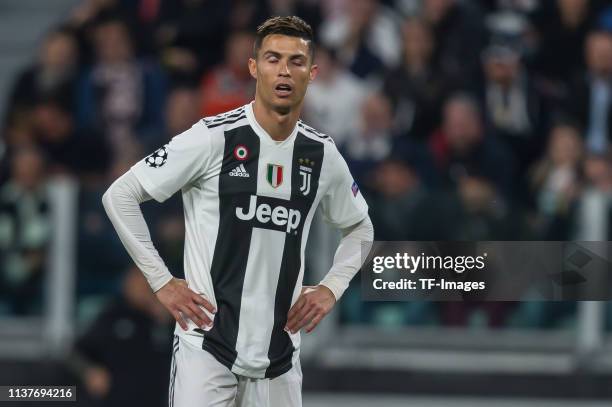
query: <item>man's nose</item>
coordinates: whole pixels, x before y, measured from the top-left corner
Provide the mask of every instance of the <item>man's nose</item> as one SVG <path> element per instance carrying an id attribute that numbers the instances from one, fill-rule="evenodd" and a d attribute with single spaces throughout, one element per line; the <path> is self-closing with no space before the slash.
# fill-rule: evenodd
<path id="1" fill-rule="evenodd" d="M 285 63 L 281 62 L 279 69 L 279 76 L 284 76 L 289 77 L 290 75 L 290 73 L 288 67 L 288 63 L 284 62 Z"/>

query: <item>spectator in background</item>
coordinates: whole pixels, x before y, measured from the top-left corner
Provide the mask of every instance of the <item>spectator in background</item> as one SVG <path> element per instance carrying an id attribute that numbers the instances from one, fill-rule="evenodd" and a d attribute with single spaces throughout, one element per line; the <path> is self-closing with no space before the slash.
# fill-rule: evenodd
<path id="1" fill-rule="evenodd" d="M 490 180 L 482 176 L 467 175 L 460 178 L 455 192 L 459 201 L 460 213 L 453 222 L 448 239 L 453 240 L 471 242 L 501 240 L 518 240 L 524 237 L 522 227 L 524 220 L 521 213 L 511 208 L 499 194 L 498 189 Z M 451 326 L 487 326 L 491 328 L 501 328 L 517 304 L 510 302 L 501 302 L 481 301 L 485 297 L 480 293 L 472 292 L 463 294 L 464 301 L 458 302 L 445 302 L 440 304 L 441 310 L 441 320 L 444 325 Z M 481 276 L 487 287 L 493 285 L 489 275 Z"/>
<path id="2" fill-rule="evenodd" d="M 8 120 L 14 120 L 9 116 L 27 114 L 28 110 L 35 104 L 43 100 L 51 98 L 59 100 L 65 105 L 72 109 L 74 105 L 73 101 L 76 83 L 76 77 L 78 69 L 78 52 L 76 40 L 71 32 L 67 30 L 59 29 L 48 34 L 45 38 L 36 63 L 29 67 L 19 75 L 8 99 Z"/>
<path id="3" fill-rule="evenodd" d="M 403 51 L 401 65 L 385 74 L 383 92 L 391 99 L 394 110 L 394 127 L 399 134 L 406 135 L 413 139 L 422 140 L 429 136 L 438 124 L 440 116 L 440 109 L 446 87 L 443 78 L 432 63 L 433 52 L 435 47 L 432 31 L 423 20 L 416 18 L 407 18 L 402 27 Z"/>
<path id="4" fill-rule="evenodd" d="M 513 179 L 516 173 L 515 159 L 511 152 L 498 140 L 494 134 L 486 134 L 482 115 L 480 107 L 475 99 L 465 94 L 458 94 L 449 98 L 444 105 L 442 125 L 440 129 L 433 133 L 429 142 L 429 147 L 434 158 L 435 163 L 446 182 L 456 186 L 462 178 L 469 175 L 488 178 L 502 195 L 509 197 L 513 190 Z"/>
<path id="5" fill-rule="evenodd" d="M 71 26 L 82 26 L 90 23 L 98 17 L 101 13 L 112 10 L 120 4 L 120 0 L 82 0 L 73 9 L 68 19 Z"/>
<path id="6" fill-rule="evenodd" d="M 541 2 L 540 9 L 533 17 L 533 22 L 539 34 L 539 44 L 533 67 L 541 79 L 553 86 L 563 88 L 555 92 L 562 92 L 577 70 L 581 70 L 584 66 L 584 41 L 589 30 L 592 26 L 597 8 L 598 0 L 557 0 Z"/>
<path id="7" fill-rule="evenodd" d="M 213 67 L 223 58 L 224 46 L 229 28 L 228 20 L 231 10 L 231 2 L 204 0 L 164 0 L 159 2 L 159 8 L 154 25 L 156 45 L 160 48 L 161 62 L 176 76 L 196 79 L 202 72 Z M 147 3 L 151 1 L 140 0 L 140 10 Z"/>
<path id="8" fill-rule="evenodd" d="M 583 168 L 585 183 L 584 189 L 580 195 L 578 209 L 576 213 L 575 224 L 576 229 L 574 239 L 584 241 L 612 241 L 612 170 L 611 157 L 607 155 L 588 155 L 585 160 Z"/>
<path id="9" fill-rule="evenodd" d="M 522 237 L 522 231 L 523 220 L 520 213 L 507 204 L 506 199 L 500 195 L 499 188 L 489 179 L 484 176 L 476 176 L 466 175 L 459 180 L 456 191 L 462 211 L 461 215 L 455 223 L 452 230 L 453 240 L 476 241 L 503 240 L 515 240 Z"/>
<path id="10" fill-rule="evenodd" d="M 255 31 L 256 27 L 268 17 L 269 17 L 266 0 L 233 0 L 231 3 L 231 11 L 228 19 L 230 31 Z"/>
<path id="11" fill-rule="evenodd" d="M 267 15 L 273 15 L 286 16 L 295 15 L 307 21 L 311 27 L 314 33 L 318 33 L 320 25 L 322 21 L 322 14 L 320 0 L 268 0 L 267 5 L 269 9 Z"/>
<path id="12" fill-rule="evenodd" d="M 543 239 L 558 240 L 566 240 L 570 238 L 571 219 L 576 202 L 579 196 L 581 179 L 581 164 L 583 156 L 583 142 L 578 128 L 570 123 L 558 123 L 551 130 L 546 155 L 534 167 L 531 174 L 530 184 L 536 200 L 536 205 L 539 216 L 539 233 Z"/>
<path id="13" fill-rule="evenodd" d="M 451 237 L 454 218 L 459 215 L 458 207 L 454 201 L 444 194 L 432 192 L 426 188 L 417 171 L 403 160 L 392 157 L 380 163 L 373 172 L 371 177 L 366 185 L 368 189 L 368 201 L 373 222 L 377 224 L 376 235 L 376 240 L 443 240 Z"/>
<path id="14" fill-rule="evenodd" d="M 161 137 L 160 131 L 163 127 L 163 106 L 165 95 L 165 79 L 157 64 L 140 60 L 136 57 L 128 28 L 124 22 L 118 19 L 101 20 L 94 28 L 95 63 L 85 74 L 79 86 L 78 109 L 78 121 L 81 128 L 100 128 L 113 146 L 113 157 L 138 157 L 143 146 L 146 151 L 158 145 Z"/>
<path id="15" fill-rule="evenodd" d="M 8 308 L 9 313 L 19 315 L 40 313 L 43 299 L 42 284 L 46 262 L 46 251 L 51 235 L 50 214 L 45 175 L 45 163 L 42 154 L 33 147 L 22 147 L 15 150 L 11 159 L 10 178 L 0 189 L 0 298 L 9 303 L 1 304 Z"/>
<path id="16" fill-rule="evenodd" d="M 320 35 L 323 43 L 329 47 L 336 49 L 338 54 L 338 59 L 356 75 L 361 78 L 367 78 L 373 75 L 380 75 L 385 67 L 392 68 L 399 62 L 401 45 L 396 18 L 394 14 L 376 0 L 357 0 L 345 3 L 345 13 L 323 22 Z"/>
<path id="17" fill-rule="evenodd" d="M 566 110 L 572 114 L 578 119 L 585 130 L 586 146 L 589 151 L 600 154 L 605 153 L 609 145 L 612 132 L 612 32 L 596 31 L 588 35 L 585 46 L 585 54 L 587 69 L 586 73 L 581 73 L 574 81 L 571 94 L 567 101 L 567 106 Z"/>
<path id="18" fill-rule="evenodd" d="M 31 118 L 36 144 L 45 154 L 48 160 L 48 171 L 57 174 L 69 174 L 83 178 L 89 175 L 102 175 L 108 168 L 110 151 L 101 134 L 94 130 L 78 130 L 71 112 L 68 107 L 55 100 L 44 100 L 34 106 Z"/>
<path id="19" fill-rule="evenodd" d="M 30 110 L 27 114 L 16 117 L 9 121 L 5 130 L 3 137 L 6 149 L 5 152 L 8 156 L 12 155 L 11 151 L 16 148 L 26 146 L 31 146 L 35 144 L 34 124 L 32 118 L 32 111 Z M 2 164 L 7 164 L 6 161 Z M 4 178 L 0 178 L 1 181 Z"/>
<path id="20" fill-rule="evenodd" d="M 371 191 L 368 195 L 372 218 L 377 225 L 376 239 L 386 241 L 418 240 L 427 238 L 419 233 L 423 231 L 417 225 L 426 215 L 419 210 L 423 208 L 423 204 L 427 199 L 427 193 L 417 172 L 402 160 L 391 158 L 382 162 L 373 172 L 370 180 L 366 185 Z"/>
<path id="21" fill-rule="evenodd" d="M 339 64 L 335 50 L 323 46 L 316 49 L 316 62 L 319 67 L 319 72 L 315 81 L 309 85 L 304 104 L 304 116 L 307 122 L 331 136 L 337 144 L 343 144 L 345 140 L 357 131 L 359 126 L 358 120 L 354 120 L 360 115 L 362 105 L 367 94 L 367 88 L 363 82 Z"/>
<path id="22" fill-rule="evenodd" d="M 359 183 L 366 179 L 373 168 L 379 163 L 391 155 L 395 142 L 392 130 L 392 109 L 391 104 L 387 97 L 375 91 L 366 97 L 361 107 L 359 126 L 356 132 L 345 138 L 344 142 L 339 145 L 355 179 Z"/>
<path id="23" fill-rule="evenodd" d="M 255 82 L 251 76 L 246 62 L 252 55 L 254 38 L 253 34 L 245 31 L 233 32 L 227 40 L 225 58 L 224 62 L 203 76 L 200 89 L 202 99 L 200 111 L 202 116 L 212 116 L 239 107 L 251 101 L 254 96 Z"/>
<path id="24" fill-rule="evenodd" d="M 536 9 L 540 6 L 541 2 L 534 0 L 477 0 L 481 8 L 488 13 L 493 12 L 499 10 L 509 10 L 515 12 L 526 14 L 532 13 Z"/>
<path id="25" fill-rule="evenodd" d="M 456 0 L 423 0 L 422 11 L 422 16 L 432 28 L 434 33 L 434 41 L 436 45 L 434 56 L 435 64 L 439 67 L 440 73 L 446 77 L 450 82 L 456 85 L 461 85 L 465 83 L 470 83 L 478 79 L 479 67 L 479 58 L 487 37 L 482 14 L 475 2 L 464 2 Z"/>
<path id="26" fill-rule="evenodd" d="M 26 293 L 10 312 L 29 313 L 39 305 L 26 303 L 38 283 L 29 286 L 26 277 L 39 258 L 5 243 L 16 241 L 8 225 L 27 212 L 27 239 L 44 229 L 46 199 L 29 190 L 13 200 L 17 178 L 34 179 L 42 159 L 45 173 L 79 175 L 78 241 L 79 295 L 108 294 L 129 260 L 99 204 L 104 182 L 126 172 L 141 152 L 160 146 L 204 116 L 224 109 L 216 104 L 230 99 L 233 107 L 250 101 L 253 90 L 245 61 L 252 52 L 250 40 L 233 38 L 253 29 L 267 14 L 297 14 L 314 26 L 326 15 L 321 39 L 332 46 L 316 47 L 319 75 L 308 90 L 303 119 L 328 133 L 343 150 L 369 200 L 378 239 L 431 240 L 460 239 L 515 239 L 527 226 L 515 201 L 533 199 L 535 239 L 610 240 L 612 227 L 610 208 L 610 168 L 612 45 L 610 29 L 611 14 L 598 13 L 607 2 L 599 0 L 526 1 L 522 0 L 471 1 L 465 0 L 232 0 L 82 0 L 68 23 L 74 28 L 57 28 L 44 37 L 38 59 L 19 76 L 10 93 L 0 153 L 0 197 L 0 225 L 0 302 L 20 292 Z M 147 219 L 156 219 L 150 230 L 170 268 L 180 274 L 183 230 L 180 197 L 162 209 L 144 204 Z M 505 323 L 506 311 L 467 306 L 444 310 L 433 318 L 450 324 Z M 516 19 L 484 17 L 481 9 L 491 13 L 529 15 L 540 40 L 532 43 L 528 27 L 517 28 Z M 549 129 L 547 102 L 561 100 L 561 108 L 579 124 L 560 123 Z M 520 48 L 505 42 L 481 51 L 487 40 L 484 21 L 496 37 L 527 39 Z M 530 326 L 552 327 L 557 311 L 552 307 L 541 307 Z M 443 104 L 451 90 L 467 88 L 479 95 L 478 103 L 465 97 L 464 102 Z M 164 76 L 156 64 L 168 69 L 175 89 L 166 96 Z M 372 95 L 367 78 L 383 82 L 382 95 Z M 363 317 L 362 321 L 388 321 L 385 309 L 376 317 Z M 93 59 L 87 46 L 77 51 L 77 42 L 92 40 Z M 11 169 L 17 163 L 29 176 L 16 177 Z M 359 315 L 363 309 L 357 294 L 352 311 Z M 412 321 L 407 308 L 400 308 L 406 321 Z M 440 173 L 447 182 L 441 189 L 437 182 Z M 113 152 L 103 140 L 113 141 Z M 516 158 L 522 171 L 514 172 Z M 402 25 L 398 15 L 409 16 Z M 588 149 L 583 160 L 584 138 Z M 544 135 L 551 134 L 548 148 Z"/>
<path id="27" fill-rule="evenodd" d="M 491 44 L 482 54 L 484 77 L 481 86 L 480 95 L 484 108 L 486 124 L 491 132 L 512 149 L 519 162 L 519 169 L 521 174 L 526 170 L 541 151 L 544 144 L 543 137 L 539 137 L 542 130 L 540 124 L 543 120 L 544 110 L 538 94 L 533 86 L 531 79 L 521 61 L 521 56 L 517 46 L 509 43 L 500 42 Z"/>
<path id="28" fill-rule="evenodd" d="M 169 351 L 173 324 L 172 319 L 151 291 L 143 275 L 136 267 L 132 266 L 124 277 L 121 295 L 108 305 L 84 334 L 78 339 L 73 352 L 68 361 L 70 367 L 82 381 L 89 397 L 100 402 L 104 406 L 167 406 L 168 371 L 171 355 Z"/>
<path id="29" fill-rule="evenodd" d="M 186 86 L 176 86 L 169 94 L 165 109 L 166 137 L 162 142 L 164 143 L 173 137 L 183 132 L 188 129 L 201 118 L 198 110 L 199 94 L 197 89 Z"/>

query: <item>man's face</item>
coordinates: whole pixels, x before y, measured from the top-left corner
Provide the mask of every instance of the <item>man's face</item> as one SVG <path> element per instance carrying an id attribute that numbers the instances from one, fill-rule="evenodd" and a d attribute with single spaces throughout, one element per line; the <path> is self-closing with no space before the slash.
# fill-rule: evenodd
<path id="1" fill-rule="evenodd" d="M 484 70 L 487 77 L 490 81 L 503 86 L 510 86 L 518 76 L 520 70 L 519 59 L 507 56 L 509 57 L 495 58 L 490 58 L 484 62 Z"/>
<path id="2" fill-rule="evenodd" d="M 248 59 L 252 54 L 252 46 L 254 39 L 254 35 L 247 33 L 241 32 L 231 36 L 228 41 L 226 47 L 226 57 L 227 65 L 231 68 L 233 72 L 240 75 L 240 77 L 246 76 L 248 78 L 248 73 L 244 63 L 245 59 Z"/>
<path id="3" fill-rule="evenodd" d="M 78 52 L 76 43 L 73 38 L 65 34 L 58 33 L 53 35 L 45 41 L 41 54 L 42 65 L 48 70 L 62 73 L 71 69 L 76 62 Z"/>
<path id="4" fill-rule="evenodd" d="M 587 38 L 586 45 L 586 61 L 590 71 L 594 74 L 607 77 L 612 75 L 612 35 L 605 33 L 593 33 Z"/>
<path id="5" fill-rule="evenodd" d="M 167 126 L 169 133 L 173 135 L 178 134 L 190 128 L 192 124 L 198 121 L 199 117 L 199 103 L 198 105 L 199 96 L 198 92 L 190 89 L 177 89 L 170 94 L 168 98 L 165 113 Z"/>
<path id="6" fill-rule="evenodd" d="M 95 32 L 95 47 L 97 56 L 100 61 L 104 63 L 115 63 L 124 62 L 130 59 L 132 55 L 132 49 L 130 39 L 126 28 L 121 22 L 109 22 L 97 28 Z"/>
<path id="7" fill-rule="evenodd" d="M 280 112 L 285 114 L 301 104 L 305 95 L 309 82 L 315 78 L 318 68 L 312 62 L 307 41 L 300 38 L 276 34 L 264 37 L 256 59 L 249 59 L 249 69 L 251 74 L 257 81 L 256 91 L 259 98 L 267 105 Z"/>
<path id="8" fill-rule="evenodd" d="M 482 134 L 482 129 L 480 119 L 478 113 L 468 104 L 460 100 L 454 100 L 447 103 L 444 109 L 443 128 L 450 146 L 452 150 L 458 153 L 463 153 L 469 150 L 480 141 Z"/>

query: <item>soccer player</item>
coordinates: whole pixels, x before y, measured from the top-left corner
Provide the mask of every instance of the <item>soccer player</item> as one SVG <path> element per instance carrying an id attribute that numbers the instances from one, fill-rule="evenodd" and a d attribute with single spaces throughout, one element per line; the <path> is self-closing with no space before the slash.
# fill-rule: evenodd
<path id="1" fill-rule="evenodd" d="M 204 118 L 138 163 L 113 183 L 103 197 L 104 206 L 129 254 L 145 275 L 156 296 L 176 320 L 169 400 L 170 406 L 239 406 L 301 407 L 300 329 L 311 332 L 336 303 L 361 265 L 360 242 L 373 240 L 373 229 L 366 204 L 344 161 L 331 138 L 318 132 L 300 121 L 299 117 L 307 87 L 316 75 L 312 31 L 308 24 L 296 17 L 273 17 L 258 27 L 252 58 L 248 61 L 250 73 L 257 80 L 254 102 L 217 116 Z M 154 248 L 138 203 L 151 199 L 162 202 L 180 189 L 182 193 L 186 230 L 184 259 L 185 281 L 173 277 Z M 315 210 L 319 205 L 326 220 L 344 233 L 331 268 L 318 286 L 302 287 L 306 242 Z"/>

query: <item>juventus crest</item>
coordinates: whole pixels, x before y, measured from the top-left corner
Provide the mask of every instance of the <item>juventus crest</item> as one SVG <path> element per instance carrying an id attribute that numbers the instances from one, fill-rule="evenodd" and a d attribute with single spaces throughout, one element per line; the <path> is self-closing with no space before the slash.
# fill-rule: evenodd
<path id="1" fill-rule="evenodd" d="M 312 168 L 314 162 L 308 159 L 303 159 L 298 159 L 299 167 L 299 171 L 301 178 L 301 183 L 300 190 L 304 196 L 308 195 L 310 191 Z"/>

